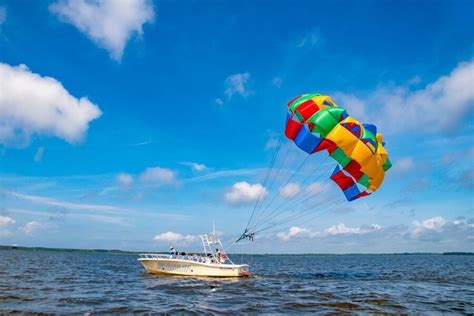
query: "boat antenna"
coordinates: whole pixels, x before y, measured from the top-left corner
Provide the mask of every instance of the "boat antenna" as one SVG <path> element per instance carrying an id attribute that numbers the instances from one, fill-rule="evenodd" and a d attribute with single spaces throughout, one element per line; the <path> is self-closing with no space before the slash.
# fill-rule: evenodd
<path id="1" fill-rule="evenodd" d="M 213 218 L 213 235 L 215 235 L 215 223 Z"/>

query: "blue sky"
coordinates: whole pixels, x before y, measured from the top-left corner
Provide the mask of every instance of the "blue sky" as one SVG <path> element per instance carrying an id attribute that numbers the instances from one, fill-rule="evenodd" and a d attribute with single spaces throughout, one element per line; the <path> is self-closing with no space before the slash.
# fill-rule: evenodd
<path id="1" fill-rule="evenodd" d="M 371 196 L 350 203 L 342 202 L 320 214 L 316 211 L 302 222 L 287 223 L 278 230 L 258 237 L 256 243 L 244 246 L 247 252 L 340 252 L 474 251 L 473 181 L 474 133 L 473 116 L 474 94 L 474 9 L 471 1 L 360 1 L 349 4 L 344 1 L 153 1 L 0 1 L 0 244 L 84 248 L 117 248 L 131 250 L 164 250 L 171 244 L 194 249 L 197 235 L 210 230 L 213 218 L 225 241 L 231 241 L 244 229 L 259 191 L 265 190 L 264 174 L 274 151 L 272 147 L 284 127 L 286 102 L 301 94 L 318 92 L 328 94 L 358 120 L 376 123 L 394 164 L 380 189 Z M 340 198 L 325 174 L 318 182 L 322 198 Z M 304 172 L 325 173 L 322 157 L 313 157 Z M 284 167 L 293 171 L 300 157 L 294 148 L 295 162 Z M 301 206 L 310 210 L 319 200 Z"/>

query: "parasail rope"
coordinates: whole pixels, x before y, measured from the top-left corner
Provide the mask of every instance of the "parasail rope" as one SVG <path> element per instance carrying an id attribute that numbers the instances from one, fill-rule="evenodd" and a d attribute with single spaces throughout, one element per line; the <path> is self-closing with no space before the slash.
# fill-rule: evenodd
<path id="1" fill-rule="evenodd" d="M 326 209 L 321 209 L 322 212 L 316 215 L 309 220 L 313 220 L 324 215 L 328 213 L 333 209 L 329 207 Z M 271 234 L 273 233 L 281 230 L 281 228 L 277 228 L 266 232 L 266 234 Z M 304 220 L 296 223 L 293 225 L 299 225 L 306 222 L 307 221 L 306 217 Z M 340 204 L 345 200 L 343 199 L 337 203 L 336 204 L 336 205 Z M 302 218 L 304 217 L 303 215 Z M 307 213 L 306 215 L 308 215 Z"/>
<path id="2" fill-rule="evenodd" d="M 263 185 L 263 189 L 265 186 L 273 169 L 276 158 L 280 150 L 283 136 L 283 134 L 281 134 L 278 140 L 278 142 L 274 152 L 265 176 Z M 260 192 L 258 199 L 256 201 L 246 227 L 245 230 L 246 232 L 252 220 L 258 205 L 263 196 L 263 192 L 266 190 L 264 189 Z"/>
<path id="3" fill-rule="evenodd" d="M 311 155 L 307 155 L 302 162 L 298 167 L 291 175 L 288 180 L 287 180 L 283 186 L 283 187 L 290 183 L 292 179 L 296 176 L 301 169 L 308 160 L 310 156 Z M 278 190 L 275 196 L 271 199 L 267 205 L 259 215 L 258 217 L 262 217 L 265 213 L 270 207 L 275 200 L 280 196 L 281 192 L 281 190 Z"/>
<path id="4" fill-rule="evenodd" d="M 270 184 L 267 191 L 271 191 L 272 186 L 279 174 L 281 169 L 285 162 L 287 157 L 290 150 L 290 146 L 289 145 L 284 156 L 286 158 L 278 165 L 280 166 L 276 168 L 276 172 L 277 173 L 273 172 L 273 178 L 271 169 L 274 169 L 275 163 L 278 158 L 282 144 L 283 134 L 281 134 L 279 140 L 279 145 L 278 152 L 276 149 L 272 158 L 272 161 L 270 165 L 272 167 L 267 169 L 267 173 L 268 178 L 267 180 L 267 176 L 264 182 L 264 189 L 265 189 L 266 183 L 270 179 Z M 259 195 L 259 197 L 256 202 L 252 211 L 252 214 L 248 222 L 244 232 L 242 235 L 246 234 L 251 223 L 255 215 L 259 216 L 258 212 L 261 207 L 263 202 L 259 204 L 259 202 L 264 200 L 263 193 L 266 191 L 262 190 Z"/>
<path id="5" fill-rule="evenodd" d="M 278 211 L 291 202 L 296 200 L 300 198 L 304 190 L 300 190 L 296 195 L 290 198 L 288 198 L 279 203 L 265 218 L 261 217 L 259 221 L 255 221 L 250 227 L 248 230 L 257 228 L 260 224 L 262 224 L 264 220 L 270 218 L 277 213 L 278 213 Z M 314 181 L 318 181 L 320 178 L 326 174 L 326 172 L 321 172 L 317 173 L 317 176 L 313 179 L 316 169 L 321 165 L 327 160 L 329 156 L 326 156 L 317 166 L 315 170 L 308 175 L 301 183 L 301 187 L 304 187 L 304 183 L 305 184 L 310 180 Z M 333 168 L 332 164 L 328 170 Z M 318 193 L 321 191 L 317 192 Z"/>
<path id="6" fill-rule="evenodd" d="M 278 212 L 274 212 L 271 216 L 269 215 L 265 220 L 270 221 L 284 213 L 286 211 L 294 209 L 307 201 L 312 199 L 314 198 L 323 192 L 322 190 L 316 192 L 309 196 L 307 196 L 302 199 L 301 199 L 294 203 L 290 206 Z M 336 197 L 333 193 L 333 195 L 324 200 L 330 202 Z M 253 227 L 255 228 L 259 227 L 257 226 L 258 227 Z"/>
<path id="7" fill-rule="evenodd" d="M 294 213 L 284 218 L 278 218 L 278 217 L 283 215 L 286 213 L 282 213 L 277 216 L 276 216 L 271 220 L 277 219 L 277 221 L 270 222 L 268 225 L 256 231 L 255 233 L 263 231 L 268 229 L 269 228 L 278 226 L 281 224 L 290 222 L 291 220 L 299 218 L 301 216 L 315 212 L 323 208 L 331 205 L 336 203 L 334 200 L 330 201 L 331 200 L 327 200 L 327 201 L 321 204 L 317 207 L 308 209 L 302 212 Z"/>
<path id="8" fill-rule="evenodd" d="M 346 199 L 342 198 L 341 199 L 334 201 L 322 204 L 316 209 L 313 208 L 302 213 L 296 214 L 291 215 L 274 223 L 256 231 L 253 233 L 260 233 L 269 229 L 277 227 L 284 223 L 287 223 L 304 217 L 310 215 L 315 212 L 324 210 L 328 211 L 332 208 L 331 207 L 341 203 Z M 322 215 L 322 212 L 321 214 L 318 215 Z"/>

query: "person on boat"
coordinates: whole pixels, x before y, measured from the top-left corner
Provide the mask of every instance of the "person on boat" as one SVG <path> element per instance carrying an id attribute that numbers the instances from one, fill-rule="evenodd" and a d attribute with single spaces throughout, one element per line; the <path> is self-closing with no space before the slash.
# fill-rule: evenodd
<path id="1" fill-rule="evenodd" d="M 170 255 L 172 259 L 173 257 L 177 252 L 173 246 L 170 246 Z"/>
<path id="2" fill-rule="evenodd" d="M 216 255 L 217 261 L 218 263 L 222 263 L 221 259 L 222 255 L 218 248 L 216 248 Z"/>

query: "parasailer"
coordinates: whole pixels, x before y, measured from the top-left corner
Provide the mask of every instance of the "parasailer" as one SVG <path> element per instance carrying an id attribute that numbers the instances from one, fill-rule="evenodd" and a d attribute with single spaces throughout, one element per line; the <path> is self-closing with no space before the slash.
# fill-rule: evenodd
<path id="1" fill-rule="evenodd" d="M 289 177 L 283 186 L 285 188 L 301 170 L 306 161 L 314 154 L 324 151 L 337 163 L 329 178 L 333 181 L 344 194 L 344 200 L 353 201 L 375 192 L 382 184 L 386 171 L 392 166 L 386 150 L 382 135 L 378 133 L 375 125 L 362 123 L 349 115 L 346 110 L 338 106 L 329 96 L 318 94 L 304 94 L 288 102 L 288 109 L 284 134 L 299 149 L 307 154 L 303 161 Z M 326 210 L 343 201 L 333 196 L 329 196 L 314 207 L 304 207 L 306 202 L 317 194 L 306 196 L 300 190 L 275 206 L 275 202 L 282 198 L 282 193 L 286 190 L 278 190 L 273 197 L 265 201 L 266 197 L 262 194 L 256 201 L 247 225 L 237 242 L 244 239 L 253 241 L 257 233 L 309 216 L 317 210 Z M 280 152 L 282 137 L 280 137 L 264 181 L 264 188 L 268 182 L 270 189 L 280 174 L 281 166 L 274 172 L 275 162 Z M 325 173 L 317 168 L 314 172 L 318 178 Z M 302 183 L 312 179 L 313 174 L 311 172 Z M 297 184 L 292 188 L 300 188 Z M 302 200 L 297 198 L 303 194 Z M 286 155 L 291 151 L 290 146 Z M 288 161 L 285 156 L 283 162 Z"/>

